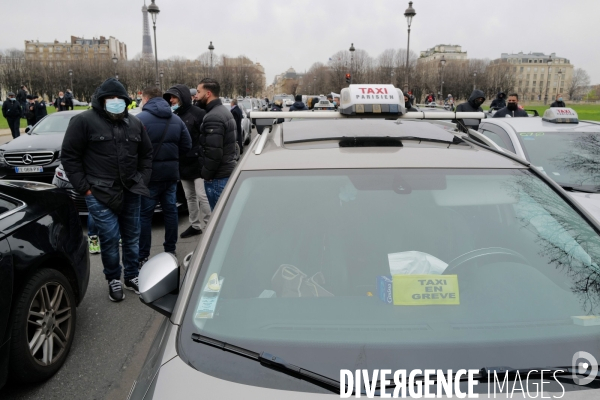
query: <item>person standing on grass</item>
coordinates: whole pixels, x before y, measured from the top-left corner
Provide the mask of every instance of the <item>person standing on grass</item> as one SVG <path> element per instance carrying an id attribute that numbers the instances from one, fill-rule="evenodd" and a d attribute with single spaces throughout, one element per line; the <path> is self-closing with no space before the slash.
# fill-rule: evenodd
<path id="1" fill-rule="evenodd" d="M 165 252 L 171 253 L 176 257 L 176 247 L 178 231 L 177 194 L 177 183 L 180 177 L 179 170 L 179 161 L 192 147 L 190 135 L 186 126 L 179 116 L 173 113 L 171 105 L 163 98 L 161 90 L 157 87 L 151 86 L 143 90 L 142 97 L 142 112 L 137 116 L 143 124 L 153 145 L 152 172 L 148 188 L 150 192 L 150 196 L 142 196 L 141 203 L 141 227 L 139 255 L 139 263 L 140 269 L 148 259 L 150 253 L 152 234 L 152 219 L 157 203 L 161 204 L 165 230 L 163 247 Z M 185 86 L 185 91 L 189 93 L 189 89 Z"/>
<path id="2" fill-rule="evenodd" d="M 559 93 L 558 95 L 557 93 L 555 100 L 551 105 L 550 108 L 557 107 L 563 108 L 567 106 L 566 105 L 564 101 L 561 93 Z"/>
<path id="3" fill-rule="evenodd" d="M 65 111 L 68 110 L 67 105 L 67 101 L 64 95 L 64 92 L 60 91 L 58 97 L 55 99 L 53 104 L 57 112 Z"/>
<path id="4" fill-rule="evenodd" d="M 4 118 L 6 118 L 9 127 L 13 138 L 16 138 L 20 136 L 20 120 L 23 114 L 23 111 L 21 106 L 17 100 L 14 92 L 8 92 L 8 98 L 3 102 L 2 109 L 2 114 Z"/>

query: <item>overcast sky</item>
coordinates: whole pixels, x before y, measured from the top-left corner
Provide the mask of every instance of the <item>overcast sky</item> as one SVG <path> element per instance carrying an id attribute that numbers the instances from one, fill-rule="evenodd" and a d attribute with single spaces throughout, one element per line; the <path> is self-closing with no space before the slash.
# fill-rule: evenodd
<path id="1" fill-rule="evenodd" d="M 213 41 L 216 54 L 232 56 L 245 55 L 264 66 L 268 85 L 276 75 L 292 67 L 301 73 L 318 61 L 325 63 L 336 51 L 349 49 L 350 43 L 376 57 L 387 48 L 405 48 L 407 39 L 407 24 L 403 15 L 409 1 L 387 0 L 322 0 L 318 1 L 286 0 L 155 0 L 161 11 L 157 19 L 158 58 L 181 56 L 193 59 L 208 49 L 209 41 Z M 593 84 L 600 84 L 600 56 L 596 31 L 600 9 L 600 0 L 498 0 L 494 1 L 468 0 L 415 0 L 413 6 L 417 13 L 412 25 L 411 49 L 417 53 L 438 44 L 459 44 L 470 58 L 499 58 L 501 53 L 535 52 L 552 53 L 570 59 L 576 68 L 582 67 L 590 74 Z M 142 0 L 70 0 L 29 2 L 1 0 L 2 34 L 0 38 L 0 49 L 15 48 L 24 49 L 24 40 L 61 41 L 69 40 L 71 35 L 87 37 L 113 36 L 127 44 L 129 57 L 133 58 L 142 48 Z"/>

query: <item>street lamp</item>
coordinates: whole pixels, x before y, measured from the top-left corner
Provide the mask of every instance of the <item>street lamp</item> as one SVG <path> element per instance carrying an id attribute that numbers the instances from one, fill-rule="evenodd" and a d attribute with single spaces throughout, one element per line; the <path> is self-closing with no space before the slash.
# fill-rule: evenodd
<path id="1" fill-rule="evenodd" d="M 409 81 L 408 77 L 409 73 L 408 67 L 409 65 L 410 43 L 410 35 L 412 20 L 416 13 L 415 9 L 412 6 L 413 2 L 410 0 L 409 5 L 404 14 L 406 18 L 408 26 L 408 39 L 407 44 L 406 67 L 405 80 L 404 89 L 404 93 L 407 93 L 409 88 Z"/>
<path id="2" fill-rule="evenodd" d="M 391 83 L 393 86 L 394 82 L 394 72 L 393 69 L 390 73 L 391 79 Z"/>
<path id="3" fill-rule="evenodd" d="M 118 80 L 117 72 L 116 67 L 116 66 L 118 62 L 118 58 L 117 58 L 115 53 L 113 53 L 112 62 L 113 60 L 114 66 L 114 73 L 117 80 Z"/>
<path id="4" fill-rule="evenodd" d="M 68 71 L 68 72 L 70 80 L 70 88 L 74 95 L 74 91 L 72 81 L 73 72 L 70 68 Z"/>
<path id="5" fill-rule="evenodd" d="M 477 72 L 473 72 L 473 90 L 477 89 L 476 88 L 476 80 Z"/>
<path id="6" fill-rule="evenodd" d="M 350 49 L 349 47 L 349 50 L 351 54 L 351 60 L 350 77 L 350 84 L 352 84 L 353 78 L 353 61 L 355 49 L 352 42 Z"/>
<path id="7" fill-rule="evenodd" d="M 562 73 L 562 69 L 559 69 L 558 73 L 557 90 L 557 94 L 561 94 L 561 89 L 560 89 Z"/>
<path id="8" fill-rule="evenodd" d="M 548 94 L 550 79 L 551 74 L 550 71 L 552 63 L 552 57 L 550 54 L 548 61 L 547 60 L 548 69 L 547 73 L 548 72 L 546 88 L 544 100 L 544 105 L 548 104 L 547 103 L 548 98 Z"/>
<path id="9" fill-rule="evenodd" d="M 254 82 L 251 82 L 251 97 L 255 96 L 254 95 L 254 91 L 253 93 L 254 87 Z"/>
<path id="10" fill-rule="evenodd" d="M 157 87 L 159 84 L 159 76 L 158 67 L 157 54 L 156 31 L 156 22 L 157 16 L 160 11 L 158 6 L 155 4 L 155 0 L 152 0 L 152 2 L 150 6 L 148 6 L 148 13 L 150 13 L 152 18 L 153 24 L 154 35 L 155 55 L 155 65 L 156 77 L 156 81 Z M 162 92 L 162 88 L 161 86 L 161 90 Z"/>
<path id="11" fill-rule="evenodd" d="M 215 46 L 212 45 L 212 42 L 210 42 L 210 44 L 208 46 L 208 51 L 210 51 L 210 75 L 212 78 L 212 54 L 215 49 Z"/>
<path id="12" fill-rule="evenodd" d="M 245 76 L 245 96 L 243 97 L 247 96 L 248 91 L 247 88 L 247 81 L 248 77 L 246 73 Z"/>
<path id="13" fill-rule="evenodd" d="M 314 76 L 313 81 L 313 89 L 315 93 L 318 93 L 316 82 L 317 78 L 318 77 Z"/>
<path id="14" fill-rule="evenodd" d="M 444 72 L 446 61 L 444 56 L 442 54 L 442 57 L 440 61 L 441 69 L 441 79 L 440 96 L 440 100 L 442 95 L 443 97 L 443 92 L 444 76 Z"/>
<path id="15" fill-rule="evenodd" d="M 160 69 L 159 73 L 160 79 L 160 84 L 161 90 L 162 92 L 163 82 L 164 73 L 163 69 Z"/>

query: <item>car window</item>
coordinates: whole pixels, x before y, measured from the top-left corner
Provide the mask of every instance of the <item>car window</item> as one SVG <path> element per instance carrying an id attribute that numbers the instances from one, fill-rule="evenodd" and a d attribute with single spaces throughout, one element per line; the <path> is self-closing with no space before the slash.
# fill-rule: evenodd
<path id="1" fill-rule="evenodd" d="M 555 181 L 562 185 L 582 187 L 588 190 L 600 191 L 600 175 L 597 167 L 600 155 L 600 132 L 520 132 L 518 137 L 527 159 Z"/>
<path id="2" fill-rule="evenodd" d="M 48 134 L 65 133 L 71 118 L 77 114 L 70 114 L 56 113 L 49 116 L 40 121 L 31 132 L 33 134 Z"/>
<path id="3" fill-rule="evenodd" d="M 548 365 L 568 365 L 581 343 L 600 335 L 600 326 L 582 328 L 571 321 L 573 316 L 600 315 L 600 237 L 597 231 L 552 188 L 527 170 L 403 169 L 355 170 L 343 170 L 242 172 L 217 224 L 186 311 L 181 338 L 186 360 L 197 369 L 220 375 L 196 353 L 206 348 L 191 341 L 191 334 L 198 333 L 258 352 L 264 351 L 277 355 L 288 362 L 337 379 L 340 369 L 367 368 L 363 361 L 393 370 L 423 368 L 425 364 L 455 370 L 472 365 L 509 365 L 514 368 Z M 269 381 L 258 379 L 247 384 L 269 386 Z M 527 359 L 522 357 L 522 349 L 527 349 Z"/>
<path id="4" fill-rule="evenodd" d="M 480 126 L 480 131 L 487 137 L 496 143 L 497 145 L 514 153 L 515 149 L 510 137 L 506 131 L 501 127 L 489 124 L 484 124 L 486 125 Z"/>

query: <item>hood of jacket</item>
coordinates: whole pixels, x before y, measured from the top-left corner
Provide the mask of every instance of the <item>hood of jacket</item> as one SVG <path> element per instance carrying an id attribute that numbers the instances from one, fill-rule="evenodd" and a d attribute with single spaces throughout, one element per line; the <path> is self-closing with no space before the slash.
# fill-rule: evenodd
<path id="1" fill-rule="evenodd" d="M 502 92 L 501 92 L 497 94 L 496 99 L 502 100 L 506 99 L 506 93 Z"/>
<path id="2" fill-rule="evenodd" d="M 116 96 L 121 99 L 125 100 L 127 106 L 132 102 L 128 95 L 126 90 L 120 82 L 114 78 L 109 78 L 102 83 L 96 90 L 93 96 L 92 102 L 92 106 L 94 109 L 102 114 L 105 114 L 104 105 L 101 99 L 108 97 L 112 97 Z M 125 115 L 127 115 L 127 108 L 125 109 Z"/>
<path id="3" fill-rule="evenodd" d="M 166 91 L 163 97 L 170 105 L 169 98 L 170 100 L 170 96 L 176 96 L 180 101 L 180 107 L 174 112 L 177 114 L 183 113 L 187 111 L 192 105 L 190 89 L 186 86 L 182 84 L 177 84 Z"/>
<path id="4" fill-rule="evenodd" d="M 484 92 L 478 89 L 474 89 L 468 100 L 469 103 L 475 108 L 477 108 L 474 103 L 474 100 L 481 97 L 485 99 L 486 98 Z"/>
<path id="5" fill-rule="evenodd" d="M 298 101 L 293 103 L 292 107 L 300 109 L 304 109 L 302 108 L 306 107 L 304 103 L 300 101 Z"/>
<path id="6" fill-rule="evenodd" d="M 142 111 L 146 111 L 159 118 L 165 118 L 163 119 L 169 118 L 172 114 L 171 108 L 168 102 L 164 98 L 156 97 L 151 99 L 143 106 Z"/>

